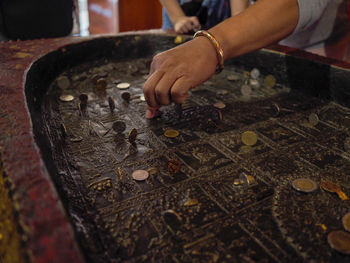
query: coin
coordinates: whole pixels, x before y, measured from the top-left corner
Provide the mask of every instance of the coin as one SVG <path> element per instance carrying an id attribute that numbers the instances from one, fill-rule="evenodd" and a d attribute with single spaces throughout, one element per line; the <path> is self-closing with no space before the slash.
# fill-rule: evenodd
<path id="1" fill-rule="evenodd" d="M 318 187 L 317 183 L 310 179 L 306 178 L 301 178 L 294 180 L 292 183 L 293 188 L 298 191 L 307 193 L 315 191 Z"/>
<path id="2" fill-rule="evenodd" d="M 343 226 L 346 231 L 350 232 L 350 212 L 349 212 L 343 216 L 342 219 Z"/>
<path id="3" fill-rule="evenodd" d="M 326 191 L 333 193 L 335 192 L 341 200 L 348 200 L 348 199 L 347 195 L 343 192 L 338 184 L 332 182 L 326 181 L 322 181 L 321 184 L 322 189 L 324 189 Z"/>
<path id="4" fill-rule="evenodd" d="M 250 86 L 257 88 L 261 87 L 260 86 L 260 82 L 258 80 L 254 79 L 250 79 L 249 82 Z"/>
<path id="5" fill-rule="evenodd" d="M 117 86 L 118 89 L 128 89 L 130 86 L 130 84 L 126 82 L 122 82 L 124 83 L 119 83 Z"/>
<path id="6" fill-rule="evenodd" d="M 318 115 L 314 113 L 310 114 L 308 119 L 310 124 L 313 126 L 316 126 L 318 124 L 319 120 Z"/>
<path id="7" fill-rule="evenodd" d="M 129 92 L 123 92 L 121 95 L 122 99 L 127 102 L 129 103 L 131 96 Z"/>
<path id="8" fill-rule="evenodd" d="M 252 146 L 256 144 L 258 139 L 258 137 L 256 133 L 252 131 L 246 131 L 242 133 L 241 139 L 244 144 L 248 146 Z"/>
<path id="9" fill-rule="evenodd" d="M 227 90 L 221 89 L 222 90 L 217 90 L 216 94 L 219 95 L 225 95 L 229 93 Z"/>
<path id="10" fill-rule="evenodd" d="M 212 105 L 215 106 L 213 107 L 220 109 L 224 109 L 226 106 L 227 105 L 222 102 L 218 102 Z"/>
<path id="11" fill-rule="evenodd" d="M 128 141 L 131 143 L 134 143 L 138 134 L 137 130 L 134 128 L 132 128 L 129 133 L 128 137 Z"/>
<path id="12" fill-rule="evenodd" d="M 115 102 L 113 98 L 112 97 L 108 97 L 108 101 L 109 107 L 111 112 L 113 112 L 115 108 Z"/>
<path id="13" fill-rule="evenodd" d="M 274 87 L 276 84 L 276 80 L 274 76 L 272 75 L 268 75 L 267 77 L 266 75 L 265 81 L 265 85 L 270 88 Z"/>
<path id="14" fill-rule="evenodd" d="M 164 134 L 166 137 L 171 138 L 177 138 L 175 137 L 179 136 L 179 132 L 177 130 L 169 129 L 165 131 Z"/>
<path id="15" fill-rule="evenodd" d="M 254 79 L 258 79 L 260 75 L 260 71 L 256 68 L 254 68 L 250 73 L 251 77 Z"/>
<path id="16" fill-rule="evenodd" d="M 166 224 L 173 229 L 176 229 L 180 227 L 182 223 L 182 219 L 179 214 L 174 211 L 175 210 L 170 209 L 165 211 L 164 211 L 162 215 L 163 215 L 163 219 Z"/>
<path id="17" fill-rule="evenodd" d="M 168 170 L 170 174 L 176 174 L 180 172 L 181 168 L 182 165 L 180 161 L 173 159 L 169 161 L 168 166 Z"/>
<path id="18" fill-rule="evenodd" d="M 70 141 L 73 142 L 80 142 L 84 139 L 82 137 L 78 136 L 79 137 L 74 137 L 70 138 Z"/>
<path id="19" fill-rule="evenodd" d="M 350 234 L 346 232 L 341 230 L 336 230 L 338 231 L 333 231 L 329 233 L 327 239 L 330 246 L 332 248 L 341 253 L 349 255 L 350 253 Z"/>
<path id="20" fill-rule="evenodd" d="M 243 96 L 250 96 L 251 92 L 252 91 L 250 86 L 245 84 L 243 86 L 242 84 L 241 91 L 241 92 Z"/>
<path id="21" fill-rule="evenodd" d="M 125 131 L 126 127 L 126 125 L 124 122 L 120 121 L 117 121 L 115 122 L 114 122 L 112 126 L 113 130 L 117 132 L 118 133 L 123 133 L 121 132 Z"/>
<path id="22" fill-rule="evenodd" d="M 184 41 L 183 40 L 181 36 L 177 36 L 174 40 L 174 43 L 176 44 L 180 44 Z"/>
<path id="23" fill-rule="evenodd" d="M 107 82 L 105 78 L 100 78 L 98 79 L 97 79 L 96 83 L 96 87 L 99 89 L 105 89 L 107 85 Z"/>
<path id="24" fill-rule="evenodd" d="M 67 89 L 70 85 L 70 81 L 68 77 L 64 76 L 61 76 L 56 79 L 58 87 L 62 89 Z"/>
<path id="25" fill-rule="evenodd" d="M 227 80 L 232 81 L 236 81 L 240 79 L 240 76 L 236 74 L 232 74 L 227 76 Z"/>
<path id="26" fill-rule="evenodd" d="M 146 180 L 149 176 L 149 173 L 145 170 L 135 170 L 132 174 L 132 178 L 137 181 L 142 181 Z"/>
<path id="27" fill-rule="evenodd" d="M 59 98 L 60 100 L 65 102 L 69 102 L 75 99 L 74 98 L 72 95 L 61 95 Z"/>
<path id="28" fill-rule="evenodd" d="M 198 204 L 199 203 L 197 199 L 195 198 L 193 199 L 191 199 L 184 203 L 185 206 L 193 206 Z"/>

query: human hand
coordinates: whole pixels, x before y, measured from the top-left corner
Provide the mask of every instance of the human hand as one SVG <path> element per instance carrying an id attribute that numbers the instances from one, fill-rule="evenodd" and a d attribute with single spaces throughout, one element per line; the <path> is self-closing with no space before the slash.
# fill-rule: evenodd
<path id="1" fill-rule="evenodd" d="M 186 99 L 189 89 L 202 83 L 208 79 L 214 74 L 218 63 L 217 56 L 215 49 L 207 38 L 203 37 L 197 37 L 197 38 L 164 52 L 160 53 L 153 58 L 150 71 L 150 76 L 143 86 L 143 90 L 147 104 L 146 114 L 146 118 L 151 118 L 155 117 L 160 106 L 167 105 L 173 101 L 176 103 L 182 104 Z"/>
<path id="2" fill-rule="evenodd" d="M 183 16 L 179 18 L 174 22 L 174 29 L 176 33 L 184 34 L 194 30 L 195 29 L 200 29 L 201 26 L 200 25 L 198 18 L 195 16 L 190 17 L 186 16 Z"/>

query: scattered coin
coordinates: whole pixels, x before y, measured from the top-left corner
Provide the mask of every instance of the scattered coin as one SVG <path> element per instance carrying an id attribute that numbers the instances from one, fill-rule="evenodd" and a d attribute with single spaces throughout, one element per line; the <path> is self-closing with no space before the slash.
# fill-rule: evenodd
<path id="1" fill-rule="evenodd" d="M 181 36 L 177 36 L 174 40 L 174 43 L 176 44 L 180 44 L 184 41 L 183 40 Z"/>
<path id="2" fill-rule="evenodd" d="M 179 131 L 171 129 L 169 129 L 165 131 L 164 134 L 166 137 L 171 138 L 177 138 L 175 137 L 179 136 Z"/>
<path id="3" fill-rule="evenodd" d="M 332 248 L 341 253 L 349 255 L 350 253 L 350 234 L 346 232 L 341 230 L 336 230 L 338 231 L 333 231 L 329 233 L 327 239 L 330 246 Z"/>
<path id="4" fill-rule="evenodd" d="M 70 81 L 68 77 L 66 76 L 61 76 L 56 79 L 58 87 L 62 89 L 65 89 L 69 88 L 70 84 Z"/>
<path id="5" fill-rule="evenodd" d="M 227 76 L 227 80 L 232 81 L 236 81 L 240 79 L 240 76 L 237 74 L 231 74 Z"/>
<path id="6" fill-rule="evenodd" d="M 105 78 L 100 78 L 98 79 L 97 79 L 96 83 L 96 87 L 99 89 L 105 89 L 107 85 L 107 82 Z"/>
<path id="7" fill-rule="evenodd" d="M 348 200 L 348 199 L 347 195 L 343 192 L 338 184 L 332 182 L 326 181 L 322 181 L 321 184 L 322 189 L 324 189 L 324 190 L 332 193 L 336 193 L 341 200 Z"/>
<path id="8" fill-rule="evenodd" d="M 254 148 L 250 146 L 246 145 L 244 145 L 240 147 L 240 149 L 239 153 L 242 154 L 249 154 L 253 152 L 254 150 Z"/>
<path id="9" fill-rule="evenodd" d="M 250 96 L 250 95 L 252 91 L 250 86 L 245 84 L 243 86 L 242 84 L 241 91 L 241 92 L 243 96 Z"/>
<path id="10" fill-rule="evenodd" d="M 227 105 L 222 102 L 218 102 L 212 105 L 215 106 L 213 107 L 220 109 L 224 109 L 226 106 Z"/>
<path id="11" fill-rule="evenodd" d="M 163 215 L 163 219 L 166 224 L 172 229 L 177 229 L 181 226 L 182 222 L 182 219 L 179 214 L 174 211 L 175 210 L 170 209 L 165 211 L 164 211 L 162 215 Z"/>
<path id="12" fill-rule="evenodd" d="M 115 108 L 115 102 L 113 98 L 112 97 L 108 97 L 108 101 L 109 107 L 111 112 L 113 112 Z"/>
<path id="13" fill-rule="evenodd" d="M 123 89 L 128 89 L 130 87 L 130 83 L 122 82 L 124 83 L 119 83 L 117 86 L 117 88 L 122 90 Z"/>
<path id="14" fill-rule="evenodd" d="M 88 95 L 84 93 L 83 93 L 79 95 L 79 99 L 81 102 L 86 104 L 88 100 Z"/>
<path id="15" fill-rule="evenodd" d="M 249 82 L 250 86 L 257 88 L 261 87 L 260 86 L 260 82 L 258 80 L 254 79 L 250 79 Z"/>
<path id="16" fill-rule="evenodd" d="M 240 180 L 238 179 L 234 179 L 233 185 L 235 186 L 239 186 L 240 184 Z"/>
<path id="17" fill-rule="evenodd" d="M 135 170 L 132 174 L 132 178 L 137 181 L 142 181 L 146 180 L 149 176 L 149 173 L 145 170 Z"/>
<path id="18" fill-rule="evenodd" d="M 276 80 L 274 76 L 270 75 L 268 75 L 267 77 L 266 75 L 265 81 L 265 85 L 270 88 L 274 87 L 276 84 Z"/>
<path id="19" fill-rule="evenodd" d="M 346 137 L 348 138 L 345 138 L 344 143 L 344 148 L 346 152 L 350 153 L 350 137 Z"/>
<path id="20" fill-rule="evenodd" d="M 75 99 L 74 98 L 72 95 L 61 95 L 59 98 L 60 100 L 65 102 L 69 102 Z"/>
<path id="21" fill-rule="evenodd" d="M 343 216 L 342 219 L 343 226 L 346 231 L 350 232 L 350 212 L 349 212 Z"/>
<path id="22" fill-rule="evenodd" d="M 134 143 L 136 140 L 136 138 L 138 134 L 137 130 L 134 128 L 132 128 L 129 133 L 128 137 L 128 141 L 131 143 Z"/>
<path id="23" fill-rule="evenodd" d="M 126 124 L 122 121 L 117 121 L 115 122 L 114 122 L 112 126 L 113 130 L 117 132 L 117 133 L 121 133 L 125 131 L 126 127 Z"/>
<path id="24" fill-rule="evenodd" d="M 254 68 L 250 73 L 251 77 L 256 80 L 257 79 L 258 79 L 260 75 L 260 71 L 256 68 Z"/>
<path id="25" fill-rule="evenodd" d="M 129 103 L 131 96 L 129 92 L 123 92 L 121 95 L 122 99 L 128 103 Z"/>
<path id="26" fill-rule="evenodd" d="M 315 126 L 319 123 L 319 119 L 317 114 L 313 113 L 311 114 L 310 114 L 308 119 L 310 124 L 313 126 Z"/>
<path id="27" fill-rule="evenodd" d="M 294 180 L 292 183 L 293 188 L 298 191 L 307 193 L 314 192 L 318 187 L 317 183 L 310 179 L 306 178 L 301 178 Z"/>
<path id="28" fill-rule="evenodd" d="M 252 131 L 246 131 L 242 133 L 241 139 L 244 144 L 248 146 L 252 146 L 256 144 L 258 139 L 258 137 L 256 133 Z"/>
<path id="29" fill-rule="evenodd" d="M 180 172 L 181 168 L 182 165 L 180 161 L 173 159 L 169 161 L 168 166 L 168 170 L 170 174 L 176 174 Z"/>

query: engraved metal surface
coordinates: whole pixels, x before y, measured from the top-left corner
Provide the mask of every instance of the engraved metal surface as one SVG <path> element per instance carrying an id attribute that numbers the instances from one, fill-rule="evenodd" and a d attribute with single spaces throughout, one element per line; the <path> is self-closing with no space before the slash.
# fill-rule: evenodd
<path id="1" fill-rule="evenodd" d="M 350 258 L 333 250 L 327 243 L 327 234 L 333 230 L 342 229 L 341 217 L 349 211 L 349 201 L 342 201 L 335 195 L 319 189 L 312 193 L 301 193 L 292 188 L 291 181 L 301 177 L 310 178 L 319 184 L 322 179 L 337 182 L 346 194 L 350 195 L 349 162 L 350 155 L 346 141 L 350 136 L 349 126 L 350 110 L 331 102 L 327 102 L 292 91 L 279 82 L 272 88 L 264 84 L 265 74 L 259 75 L 260 87 L 251 87 L 252 91 L 249 97 L 241 94 L 241 88 L 247 81 L 247 74 L 241 69 L 230 66 L 206 83 L 193 89 L 180 114 L 175 105 L 163 107 L 161 116 L 153 120 L 144 119 L 145 102 L 139 99 L 142 94 L 143 76 L 148 73 L 149 57 L 116 62 L 104 60 L 83 64 L 69 69 L 56 78 L 68 78 L 71 85 L 63 90 L 58 81 L 53 81 L 43 101 L 42 111 L 45 115 L 46 132 L 52 142 L 53 158 L 59 174 L 56 184 L 67 192 L 68 211 L 76 231 L 79 242 L 89 262 L 285 262 L 313 262 L 346 261 Z M 258 136 L 257 143 L 248 147 L 241 142 L 241 134 L 246 131 L 254 131 Z M 145 181 L 135 181 L 131 176 L 134 170 L 152 170 Z M 119 82 L 129 82 L 130 101 L 126 101 L 120 96 L 124 91 L 117 88 Z M 234 184 L 243 173 L 252 176 L 255 180 L 250 184 Z M 171 173 L 168 168 L 170 159 L 182 163 L 179 173 Z M 88 101 L 84 113 L 80 109 L 78 96 L 83 93 L 88 95 Z M 97 88 L 94 78 L 97 73 L 107 81 L 107 88 Z M 112 125 L 118 121 L 125 123 L 125 131 L 116 132 Z M 169 129 L 177 130 L 180 134 L 173 138 L 165 137 L 164 132 Z M 133 128 L 137 128 L 137 136 L 134 142 L 129 142 L 128 135 Z M 310 125 L 308 117 L 315 112 L 320 120 L 314 125 Z M 62 93 L 74 96 L 74 101 L 60 101 Z M 240 78 L 234 81 L 226 80 L 234 71 Z M 217 102 L 224 102 L 226 107 L 220 110 L 214 107 Z M 115 101 L 115 108 L 111 111 L 108 97 Z M 62 123 L 67 130 L 62 132 Z"/>

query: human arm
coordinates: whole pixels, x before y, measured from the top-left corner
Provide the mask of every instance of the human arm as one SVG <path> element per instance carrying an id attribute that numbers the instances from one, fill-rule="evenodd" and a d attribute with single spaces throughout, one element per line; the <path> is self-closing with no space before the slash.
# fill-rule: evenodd
<path id="1" fill-rule="evenodd" d="M 173 22 L 175 32 L 180 34 L 187 33 L 191 31 L 195 28 L 200 28 L 200 24 L 197 17 L 193 16 L 190 17 L 185 15 L 178 1 L 179 0 L 160 0 L 161 4 L 163 5 L 167 12 L 171 21 Z"/>
<path id="2" fill-rule="evenodd" d="M 146 82 L 143 88 L 148 106 L 146 117 L 152 118 L 156 112 L 152 109 L 163 105 L 167 105 L 172 101 L 178 103 L 182 103 L 185 99 L 189 89 L 198 85 L 210 78 L 215 72 L 216 66 L 218 62 L 215 50 L 209 40 L 204 37 L 198 37 L 182 45 L 161 53 L 154 57 L 151 67 L 151 76 Z M 299 13 L 298 4 L 297 0 L 259 0 L 244 12 L 226 20 L 209 30 L 216 38 L 221 45 L 223 50 L 225 59 L 236 57 L 260 48 L 277 41 L 292 33 L 297 24 Z"/>
<path id="3" fill-rule="evenodd" d="M 250 3 L 250 0 L 230 0 L 231 16 L 233 16 L 237 15 L 242 12 L 249 7 Z"/>

